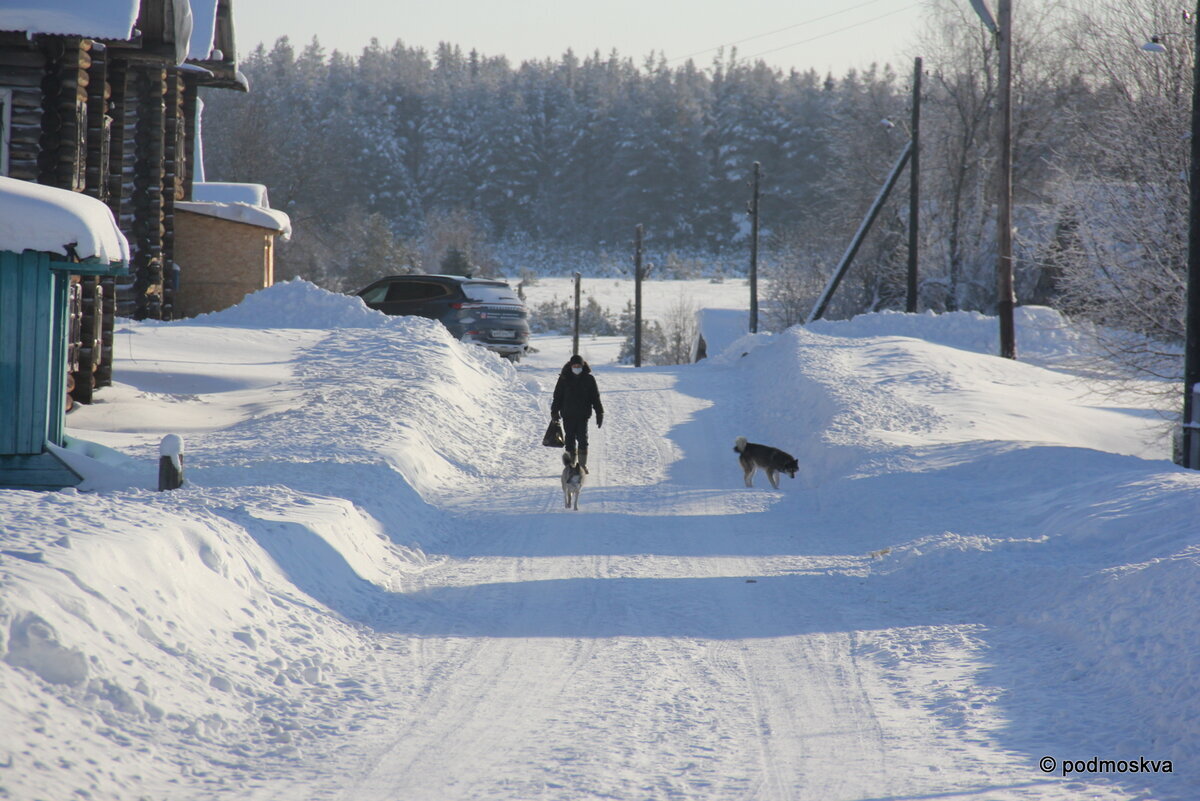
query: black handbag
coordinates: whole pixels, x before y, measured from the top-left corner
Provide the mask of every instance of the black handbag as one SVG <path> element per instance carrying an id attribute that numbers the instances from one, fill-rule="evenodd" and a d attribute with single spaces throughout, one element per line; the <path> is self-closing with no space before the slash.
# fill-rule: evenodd
<path id="1" fill-rule="evenodd" d="M 547 428 L 542 443 L 545 447 L 563 447 L 565 440 L 563 430 L 560 421 L 552 418 Z"/>

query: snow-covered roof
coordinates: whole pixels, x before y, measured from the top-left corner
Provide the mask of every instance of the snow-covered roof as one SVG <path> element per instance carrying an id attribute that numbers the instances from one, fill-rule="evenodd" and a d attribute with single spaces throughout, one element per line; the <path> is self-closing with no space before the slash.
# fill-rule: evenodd
<path id="1" fill-rule="evenodd" d="M 188 58 L 201 61 L 208 60 L 214 46 L 216 31 L 216 21 L 218 0 L 189 0 L 193 18 L 193 24 L 189 44 Z"/>
<path id="2" fill-rule="evenodd" d="M 249 79 L 238 69 L 233 16 L 233 0 L 191 0 L 192 15 L 194 23 L 189 43 L 187 59 L 209 69 L 213 72 L 202 84 L 207 86 L 249 91 Z"/>
<path id="3" fill-rule="evenodd" d="M 270 208 L 268 193 L 266 185 L 254 183 L 198 182 L 193 184 L 192 199 L 196 201 L 204 201 L 230 203 L 245 203 L 265 208 Z"/>
<path id="4" fill-rule="evenodd" d="M 192 201 L 178 201 L 174 204 L 176 209 L 265 228 L 277 232 L 284 241 L 291 237 L 290 217 L 286 213 L 270 208 L 265 185 L 249 183 L 238 183 L 207 182 L 193 184 Z"/>
<path id="5" fill-rule="evenodd" d="M 132 40 L 141 5 L 145 0 L 0 0 L 0 31 L 21 31 L 29 35 L 42 34 L 123 40 Z M 175 63 L 182 63 L 187 57 L 187 48 L 193 32 L 193 15 L 188 0 L 171 0 L 170 29 L 159 32 L 164 42 L 174 43 Z"/>
<path id="6" fill-rule="evenodd" d="M 20 252 L 30 250 L 69 256 L 72 248 L 80 259 L 97 258 L 106 263 L 129 261 L 129 244 L 117 226 L 110 209 L 100 201 L 82 194 L 6 177 L 0 177 L 0 251 Z"/>
<path id="7" fill-rule="evenodd" d="M 32 34 L 76 35 L 104 39 L 130 40 L 138 15 L 141 0 L 4 0 L 0 5 L 0 30 L 25 32 Z"/>

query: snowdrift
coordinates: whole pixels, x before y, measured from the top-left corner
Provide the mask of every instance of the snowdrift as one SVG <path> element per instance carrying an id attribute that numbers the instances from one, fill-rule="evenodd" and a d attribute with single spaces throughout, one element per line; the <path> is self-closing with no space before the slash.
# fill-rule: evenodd
<path id="1" fill-rule="evenodd" d="M 885 313 L 740 339 L 715 361 L 760 402 L 744 410 L 764 441 L 796 444 L 814 497 L 792 506 L 803 529 L 847 532 L 846 548 L 870 555 L 870 575 L 886 598 L 942 611 L 936 623 L 978 623 L 980 649 L 1054 654 L 1053 660 L 1026 668 L 1040 679 L 1036 687 L 1021 682 L 1017 665 L 999 664 L 979 681 L 1006 689 L 1010 724 L 995 736 L 1016 749 L 1052 749 L 1051 730 L 1078 744 L 1079 751 L 1129 759 L 1150 752 L 1181 767 L 1200 746 L 1200 640 L 1196 616 L 1200 587 L 1200 476 L 1155 456 L 1169 452 L 1163 420 L 1127 397 L 1101 395 L 1071 374 L 994 357 L 996 320 L 975 314 L 913 315 Z M 1087 341 L 1058 314 L 1045 308 L 1019 309 L 1017 336 L 1028 361 L 1075 364 L 1087 356 Z M 901 640 L 875 646 L 874 656 L 892 664 L 911 656 L 915 643 Z M 958 715 L 971 713 L 971 701 L 951 697 L 946 709 Z M 1194 779 L 1170 785 L 1163 797 L 1197 785 Z M 930 531 L 930 518 L 948 528 Z"/>
<path id="2" fill-rule="evenodd" d="M 404 614 L 397 593 L 418 578 L 428 561 L 420 546 L 445 536 L 442 515 L 425 500 L 473 470 L 478 443 L 502 443 L 509 410 L 533 403 L 508 362 L 453 340 L 434 321 L 391 318 L 303 282 L 288 282 L 251 296 L 232 309 L 184 323 L 123 323 L 125 337 L 139 337 L 138 354 L 161 338 L 173 357 L 162 363 L 139 362 L 138 389 L 114 388 L 125 410 L 166 405 L 182 421 L 202 418 L 227 394 L 241 392 L 250 408 L 236 416 L 216 415 L 218 426 L 188 426 L 185 487 L 173 493 L 154 492 L 157 439 L 164 427 L 158 415 L 125 417 L 113 444 L 141 443 L 124 455 L 76 455 L 76 465 L 102 493 L 0 491 L 0 660 L 0 717 L 16 725 L 0 741 L 15 769 L 0 772 L 0 786 L 17 798 L 67 797 L 80 790 L 97 799 L 170 795 L 167 775 L 189 772 L 197 754 L 228 761 L 233 754 L 295 758 L 305 738 L 333 733 L 371 698 L 360 677 L 371 651 L 358 621 Z M 267 361 L 289 357 L 287 369 L 265 381 L 222 378 L 245 358 L 250 373 L 272 370 Z M 279 350 L 258 350 L 264 331 L 306 328 Z M 105 753 L 122 745 L 120 764 L 84 764 L 79 755 Z M 103 401 L 68 420 L 84 426 L 86 413 L 117 428 Z M 148 434 L 137 439 L 139 421 L 146 423 Z M 170 754 L 157 753 L 165 736 Z M 200 392 L 177 393 L 180 383 Z"/>

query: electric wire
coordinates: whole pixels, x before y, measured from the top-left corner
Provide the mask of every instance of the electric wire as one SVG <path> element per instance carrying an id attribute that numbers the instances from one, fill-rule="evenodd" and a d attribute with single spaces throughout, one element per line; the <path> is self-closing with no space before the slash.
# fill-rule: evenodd
<path id="1" fill-rule="evenodd" d="M 702 54 L 729 47 L 735 47 L 741 44 L 774 35 L 797 28 L 823 21 L 861 8 L 876 4 L 883 0 L 867 0 L 865 2 L 769 31 L 707 48 L 685 55 L 669 59 L 666 63 L 672 63 L 689 59 Z M 767 53 L 809 42 L 845 31 L 901 12 L 909 10 L 916 6 L 908 6 L 899 10 L 880 15 L 868 20 L 848 26 L 798 42 L 762 52 Z"/>
<path id="2" fill-rule="evenodd" d="M 867 0 L 865 2 L 827 14 L 763 33 L 757 34 L 735 41 L 708 48 L 683 56 L 668 60 L 670 62 L 679 61 L 719 49 L 736 46 L 743 43 L 814 23 L 870 5 L 880 2 L 882 0 Z"/>
<path id="3" fill-rule="evenodd" d="M 769 54 L 815 41 L 875 22 L 900 13 L 906 12 L 918 7 L 919 4 L 913 4 L 881 15 L 806 39 L 765 50 L 746 57 L 739 58 L 738 61 L 748 61 Z"/>

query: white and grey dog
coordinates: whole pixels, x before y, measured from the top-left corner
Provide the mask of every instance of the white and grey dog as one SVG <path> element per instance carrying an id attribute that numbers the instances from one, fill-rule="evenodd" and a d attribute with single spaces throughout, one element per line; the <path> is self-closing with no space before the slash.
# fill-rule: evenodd
<path id="1" fill-rule="evenodd" d="M 775 490 L 779 488 L 779 474 L 784 473 L 794 478 L 799 466 L 797 460 L 789 454 L 775 447 L 747 442 L 746 437 L 738 437 L 735 441 L 734 449 L 739 455 L 739 462 L 744 472 L 745 486 L 751 487 L 754 474 L 761 468 L 766 472 L 768 479 Z"/>
<path id="2" fill-rule="evenodd" d="M 561 479 L 565 508 L 578 510 L 578 500 L 585 476 L 584 471 L 579 464 L 577 456 L 574 452 L 565 451 L 562 456 L 564 466 Z"/>

